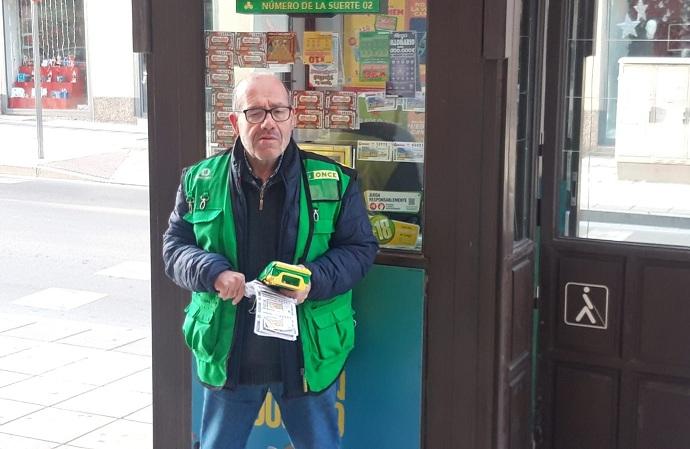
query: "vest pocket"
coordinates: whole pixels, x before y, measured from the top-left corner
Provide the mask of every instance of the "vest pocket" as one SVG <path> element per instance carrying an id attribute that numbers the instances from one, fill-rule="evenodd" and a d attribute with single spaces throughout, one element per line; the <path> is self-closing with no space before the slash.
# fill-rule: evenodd
<path id="1" fill-rule="evenodd" d="M 219 320 L 213 318 L 217 315 L 216 311 L 220 308 L 218 304 L 204 303 L 200 304 L 193 300 L 185 309 L 186 314 L 182 329 L 185 342 L 199 360 L 208 362 L 212 361 L 214 352 L 218 338 L 220 325 Z"/>
<path id="2" fill-rule="evenodd" d="M 222 228 L 218 221 L 222 216 L 222 209 L 209 209 L 201 210 L 197 209 L 186 214 L 183 219 L 193 225 L 198 246 L 208 251 L 217 251 L 214 245 L 218 245 L 219 239 L 218 231 Z"/>
<path id="3" fill-rule="evenodd" d="M 316 344 L 319 354 L 322 359 L 328 359 L 342 354 L 343 352 L 348 351 L 354 347 L 354 322 L 353 318 L 354 312 L 349 304 L 345 304 L 337 309 L 314 315 L 314 321 L 316 328 Z"/>

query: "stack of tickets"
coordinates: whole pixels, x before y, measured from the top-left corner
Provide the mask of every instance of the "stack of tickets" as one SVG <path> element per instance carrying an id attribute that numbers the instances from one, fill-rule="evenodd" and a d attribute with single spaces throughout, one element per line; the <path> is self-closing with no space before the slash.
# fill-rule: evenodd
<path id="1" fill-rule="evenodd" d="M 297 122 L 296 128 L 323 129 L 359 129 L 357 111 L 357 92 L 332 91 L 298 90 L 293 92 L 293 101 Z"/>
<path id="2" fill-rule="evenodd" d="M 291 341 L 295 341 L 298 335 L 298 327 L 296 307 L 294 299 L 281 294 L 258 281 L 252 281 L 246 285 L 245 296 L 255 296 L 256 305 L 255 310 L 255 321 L 254 332 L 258 335 L 278 338 Z"/>
<path id="3" fill-rule="evenodd" d="M 206 85 L 210 87 L 233 88 L 234 84 L 234 64 L 235 32 L 206 31 L 205 36 L 206 64 Z"/>

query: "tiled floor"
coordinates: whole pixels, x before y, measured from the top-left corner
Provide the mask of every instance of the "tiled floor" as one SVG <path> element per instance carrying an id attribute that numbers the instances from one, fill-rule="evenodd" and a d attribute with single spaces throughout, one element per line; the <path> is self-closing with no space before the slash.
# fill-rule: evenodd
<path id="1" fill-rule="evenodd" d="M 0 314 L 0 449 L 152 449 L 151 385 L 151 341 L 147 330 L 133 329 L 15 315 Z"/>

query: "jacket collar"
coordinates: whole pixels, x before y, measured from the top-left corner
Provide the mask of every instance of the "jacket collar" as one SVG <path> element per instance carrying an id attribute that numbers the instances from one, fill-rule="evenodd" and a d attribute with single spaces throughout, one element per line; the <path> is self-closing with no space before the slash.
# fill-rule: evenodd
<path id="1" fill-rule="evenodd" d="M 279 163 L 277 176 L 284 178 L 285 182 L 289 183 L 297 181 L 301 175 L 301 159 L 299 153 L 299 149 L 295 141 L 291 138 L 283 154 Z M 239 182 L 240 176 L 244 173 L 251 173 L 245 153 L 245 149 L 239 137 L 236 140 L 231 153 L 231 161 L 232 171 L 236 182 Z"/>

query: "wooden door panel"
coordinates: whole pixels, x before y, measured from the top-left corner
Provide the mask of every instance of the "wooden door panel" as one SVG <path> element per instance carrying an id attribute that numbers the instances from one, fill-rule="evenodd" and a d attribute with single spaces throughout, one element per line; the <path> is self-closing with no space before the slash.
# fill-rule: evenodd
<path id="1" fill-rule="evenodd" d="M 641 269 L 640 277 L 641 281 L 641 290 L 640 294 L 641 306 L 639 321 L 639 359 L 648 362 L 690 367 L 690 267 L 679 265 L 657 260 L 645 261 Z"/>
<path id="2" fill-rule="evenodd" d="M 534 298 L 533 297 L 533 276 L 534 268 L 533 257 L 529 257 L 512 268 L 512 298 L 510 315 L 506 315 L 511 318 L 510 359 L 510 364 L 511 369 L 530 357 L 532 344 L 532 314 Z"/>
<path id="3" fill-rule="evenodd" d="M 615 448 L 617 420 L 618 384 L 618 374 L 612 370 L 603 370 L 590 366 L 557 363 L 554 371 L 554 398 L 556 406 L 553 418 L 553 448 L 562 449 L 610 449 Z"/>
<path id="4" fill-rule="evenodd" d="M 498 388 L 499 394 L 498 401 L 499 421 L 498 443 L 496 447 L 508 449 L 527 449 L 531 447 L 532 431 L 530 424 L 532 375 L 531 362 L 532 334 L 532 317 L 534 301 L 533 288 L 534 260 L 534 244 L 525 247 L 514 259 L 506 258 L 506 268 L 510 267 L 506 274 L 508 281 L 502 290 L 501 323 L 501 340 L 499 358 L 501 362 Z"/>
<path id="5" fill-rule="evenodd" d="M 521 449 L 531 447 L 532 431 L 530 426 L 531 406 L 531 370 L 523 370 L 520 375 L 511 381 L 509 394 L 510 400 L 509 408 L 510 412 L 509 449 Z"/>
<path id="6" fill-rule="evenodd" d="M 690 426 L 688 421 L 690 416 L 690 382 L 686 380 L 649 377 L 639 379 L 638 388 L 636 427 L 636 443 L 634 447 L 638 449 L 680 449 L 690 447 Z"/>

